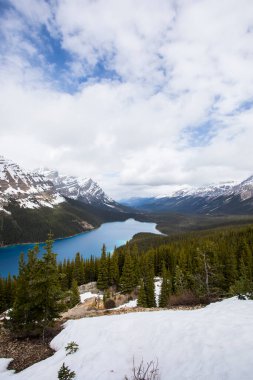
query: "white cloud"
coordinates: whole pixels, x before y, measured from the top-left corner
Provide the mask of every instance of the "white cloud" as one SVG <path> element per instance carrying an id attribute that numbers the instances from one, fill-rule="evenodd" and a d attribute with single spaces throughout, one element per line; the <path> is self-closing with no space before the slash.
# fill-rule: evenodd
<path id="1" fill-rule="evenodd" d="M 251 156 L 253 111 L 241 105 L 253 99 L 253 4 L 251 0 L 218 0 L 146 1 L 85 1 L 77 0 L 56 2 L 36 1 L 11 1 L 15 8 L 4 13 L 2 35 L 5 47 L 1 49 L 0 84 L 0 149 L 2 153 L 28 167 L 53 166 L 67 173 L 93 177 L 99 181 L 112 196 L 157 194 L 176 184 L 198 184 L 229 179 L 240 179 L 252 173 Z M 72 58 L 65 67 L 57 77 L 57 62 L 49 62 L 41 49 L 41 30 L 42 24 Z M 99 63 L 116 75 L 105 79 L 92 76 L 93 70 Z M 75 76 L 80 78 L 89 73 L 90 79 L 69 93 L 58 88 L 77 83 Z M 27 37 L 30 30 L 32 38 Z"/>

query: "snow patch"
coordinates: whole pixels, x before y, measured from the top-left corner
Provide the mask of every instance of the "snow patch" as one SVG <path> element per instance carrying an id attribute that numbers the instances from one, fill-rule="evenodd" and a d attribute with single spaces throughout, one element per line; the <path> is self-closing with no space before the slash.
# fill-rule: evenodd
<path id="1" fill-rule="evenodd" d="M 155 292 L 155 297 L 157 308 L 159 305 L 159 298 L 161 291 L 162 279 L 160 277 L 156 277 L 154 278 Z"/>
<path id="2" fill-rule="evenodd" d="M 127 308 L 133 308 L 137 307 L 137 299 L 133 300 L 132 300 L 115 308 L 111 310 L 117 310 Z"/>
<path id="3" fill-rule="evenodd" d="M 91 298 L 95 298 L 93 297 L 97 298 L 100 297 L 98 298 L 103 299 L 103 296 L 101 295 L 97 295 L 99 294 L 89 292 L 85 292 L 85 293 L 80 294 L 80 302 L 82 303 L 86 302 L 84 301 Z"/>

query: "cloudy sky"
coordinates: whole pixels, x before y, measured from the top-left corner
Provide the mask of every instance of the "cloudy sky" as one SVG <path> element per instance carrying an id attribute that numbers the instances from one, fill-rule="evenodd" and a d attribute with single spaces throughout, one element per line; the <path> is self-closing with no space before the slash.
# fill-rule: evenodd
<path id="1" fill-rule="evenodd" d="M 198 185 L 219 181 L 244 178 L 253 173 L 253 0 L 41 0 L 0 0 L 0 153 L 29 169 L 44 166 L 58 169 L 64 173 L 91 177 L 97 180 L 109 194 L 117 199 L 135 195 L 142 196 L 165 193 L 177 185 Z"/>

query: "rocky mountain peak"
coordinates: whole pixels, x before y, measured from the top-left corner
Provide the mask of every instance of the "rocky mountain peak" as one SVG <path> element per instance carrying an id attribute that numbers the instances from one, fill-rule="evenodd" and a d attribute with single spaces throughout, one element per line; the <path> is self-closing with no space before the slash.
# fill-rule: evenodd
<path id="1" fill-rule="evenodd" d="M 9 202 L 14 201 L 18 202 L 21 207 L 30 208 L 38 208 L 42 206 L 52 207 L 57 204 L 63 202 L 64 198 L 59 195 L 55 190 L 53 184 L 42 175 L 38 173 L 29 172 L 23 169 L 16 163 L 1 156 L 0 159 L 0 209 L 3 209 Z"/>

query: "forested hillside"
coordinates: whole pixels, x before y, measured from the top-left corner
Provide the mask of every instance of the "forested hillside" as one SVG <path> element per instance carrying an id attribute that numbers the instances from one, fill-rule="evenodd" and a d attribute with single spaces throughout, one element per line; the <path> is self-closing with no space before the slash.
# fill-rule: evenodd
<path id="1" fill-rule="evenodd" d="M 106 290 L 110 287 L 121 292 L 130 294 L 137 287 L 139 291 L 139 305 L 151 307 L 155 306 L 154 297 L 154 276 L 162 276 L 164 288 L 162 287 L 163 300 L 161 306 L 191 302 L 195 303 L 206 302 L 231 295 L 253 295 L 253 226 L 246 227 L 221 229 L 219 230 L 198 232 L 168 237 L 150 235 L 146 236 L 139 235 L 132 241 L 126 245 L 115 250 L 112 255 L 105 253 L 107 248 L 103 247 L 101 258 L 92 258 L 85 260 L 78 253 L 74 261 L 66 260 L 58 265 L 61 287 L 65 291 L 71 288 L 74 279 L 79 285 L 96 280 L 99 289 Z M 2 303 L 0 307 L 2 311 L 11 305 L 15 296 L 15 288 L 16 280 L 9 279 L 1 280 L 0 287 Z"/>
<path id="2" fill-rule="evenodd" d="M 135 215 L 131 213 L 117 211 L 119 210 L 98 208 L 92 205 L 85 204 L 76 200 L 69 199 L 54 208 L 44 207 L 38 209 L 22 208 L 14 202 L 10 203 L 6 208 L 9 214 L 0 211 L 0 244 L 4 245 L 27 242 L 34 242 L 45 241 L 49 230 L 53 233 L 55 238 L 70 236 L 96 227 L 105 222 L 125 220 Z"/>

